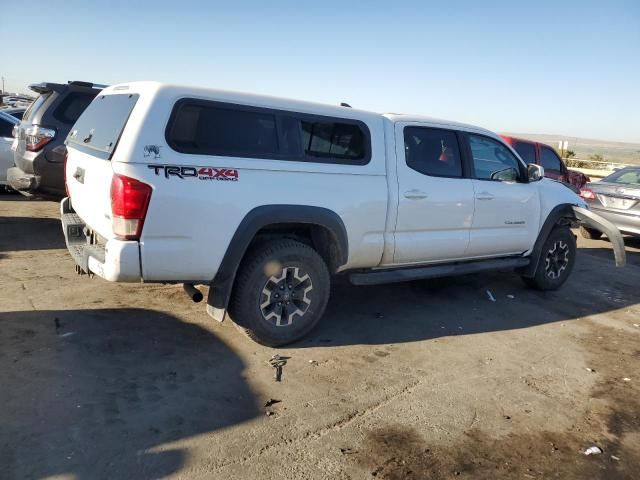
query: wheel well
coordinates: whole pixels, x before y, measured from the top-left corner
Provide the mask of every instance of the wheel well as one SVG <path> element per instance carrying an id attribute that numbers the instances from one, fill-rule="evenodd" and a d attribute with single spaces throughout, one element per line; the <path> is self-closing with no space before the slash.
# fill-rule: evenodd
<path id="1" fill-rule="evenodd" d="M 266 241 L 279 238 L 288 238 L 308 245 L 318 252 L 325 262 L 330 272 L 335 273 L 342 263 L 342 253 L 338 240 L 330 229 L 321 225 L 306 223 L 284 223 L 278 224 L 266 225 L 257 232 L 249 245 L 248 251 L 254 247 Z"/>

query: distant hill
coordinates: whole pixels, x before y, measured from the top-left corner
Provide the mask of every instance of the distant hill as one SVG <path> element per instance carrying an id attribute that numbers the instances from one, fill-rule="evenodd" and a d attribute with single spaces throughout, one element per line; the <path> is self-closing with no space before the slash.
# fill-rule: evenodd
<path id="1" fill-rule="evenodd" d="M 553 147 L 557 148 L 559 141 L 568 141 L 568 149 L 573 150 L 576 154 L 576 158 L 587 159 L 592 155 L 599 154 L 603 156 L 605 161 L 640 165 L 640 143 L 616 142 L 611 141 L 564 136 L 555 134 L 505 133 L 505 135 L 522 138 L 547 144 Z"/>

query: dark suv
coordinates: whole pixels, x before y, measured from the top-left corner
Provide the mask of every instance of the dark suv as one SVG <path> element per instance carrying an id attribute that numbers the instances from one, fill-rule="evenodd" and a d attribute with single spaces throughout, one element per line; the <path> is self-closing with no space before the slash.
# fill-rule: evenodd
<path id="1" fill-rule="evenodd" d="M 38 98 L 34 101 L 24 115 L 21 123 L 14 130 L 15 144 L 14 160 L 15 166 L 7 170 L 7 182 L 11 187 L 27 196 L 36 196 L 54 198 L 62 197 L 65 193 L 64 178 L 64 158 L 66 152 L 64 142 L 71 128 L 81 114 L 96 96 L 106 86 L 93 84 L 88 82 L 73 81 L 66 84 L 44 83 L 30 85 L 30 89 L 39 94 Z"/>

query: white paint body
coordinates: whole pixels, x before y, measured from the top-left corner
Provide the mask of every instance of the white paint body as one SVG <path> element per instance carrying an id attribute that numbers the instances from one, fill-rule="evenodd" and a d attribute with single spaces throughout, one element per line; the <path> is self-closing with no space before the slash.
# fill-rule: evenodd
<path id="1" fill-rule="evenodd" d="M 405 125 L 433 126 L 483 134 L 504 143 L 496 134 L 476 127 L 414 116 L 385 115 L 348 108 L 207 89 L 167 85 L 151 82 L 137 82 L 106 88 L 100 95 L 139 94 L 139 98 L 131 114 L 111 160 L 101 160 L 69 146 L 66 179 L 74 211 L 94 230 L 107 240 L 105 261 L 113 265 L 95 265 L 95 273 L 113 281 L 177 281 L 209 283 L 214 277 L 232 238 L 242 220 L 253 208 L 265 205 L 282 204 L 323 207 L 337 213 L 344 223 L 348 238 L 348 261 L 339 269 L 382 268 L 410 264 L 422 264 L 529 253 L 549 212 L 560 203 L 584 205 L 583 201 L 566 187 L 548 180 L 530 183 L 518 183 L 429 177 L 408 168 L 405 162 L 402 129 Z M 187 154 L 175 152 L 166 142 L 165 129 L 175 102 L 182 98 L 195 98 L 358 120 L 366 124 L 371 133 L 371 161 L 363 166 Z M 140 242 L 124 242 L 115 238 L 111 223 L 110 186 L 113 172 L 131 177 L 151 185 L 153 191 Z M 211 182 L 156 175 L 149 164 L 160 164 L 238 169 L 239 180 L 232 182 Z M 160 158 L 144 155 L 145 145 L 160 145 Z M 78 183 L 72 174 L 78 166 L 85 170 L 84 184 Z M 491 200 L 477 199 L 483 193 L 494 195 Z M 132 253 L 132 243 L 139 248 L 138 260 Z"/>

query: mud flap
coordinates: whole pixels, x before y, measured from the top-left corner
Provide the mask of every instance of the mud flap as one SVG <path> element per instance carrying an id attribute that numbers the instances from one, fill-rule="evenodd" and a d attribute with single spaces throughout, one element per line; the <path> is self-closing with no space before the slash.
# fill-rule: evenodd
<path id="1" fill-rule="evenodd" d="M 591 211 L 581 207 L 573 206 L 573 210 L 577 219 L 582 223 L 603 233 L 607 236 L 614 250 L 615 262 L 617 267 L 623 267 L 626 263 L 626 257 L 624 241 L 620 232 L 616 226 L 604 218 L 596 214 Z"/>
<path id="2" fill-rule="evenodd" d="M 212 305 L 208 303 L 206 307 L 207 314 L 213 318 L 217 321 L 221 323 L 225 320 L 226 316 L 226 310 L 224 309 L 217 308 Z"/>

